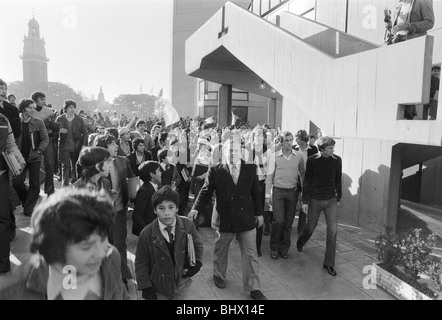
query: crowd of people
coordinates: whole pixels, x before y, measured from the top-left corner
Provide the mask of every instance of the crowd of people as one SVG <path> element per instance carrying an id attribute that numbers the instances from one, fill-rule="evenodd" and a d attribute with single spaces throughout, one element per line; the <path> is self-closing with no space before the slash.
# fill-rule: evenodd
<path id="1" fill-rule="evenodd" d="M 21 167 L 19 174 L 13 176 L 5 161 L 0 161 L 0 191 L 4 194 L 17 193 L 23 207 L 23 214 L 31 217 L 31 225 L 34 231 L 31 247 L 34 258 L 11 275 L 9 259 L 10 242 L 14 237 L 14 208 L 11 198 L 2 197 L 0 205 L 8 211 L 1 210 L 1 244 L 0 273 L 9 273 L 0 280 L 0 297 L 7 299 L 127 299 L 128 280 L 135 278 L 144 299 L 179 299 L 191 283 L 191 279 L 202 267 L 203 248 L 198 229 L 212 226 L 218 235 L 213 254 L 213 281 L 218 288 L 225 288 L 229 249 L 232 239 L 237 238 L 241 249 L 243 269 L 243 288 L 256 300 L 267 300 L 261 290 L 257 257 L 262 256 L 261 245 L 263 235 L 270 236 L 270 257 L 288 259 L 291 231 L 295 215 L 299 213 L 297 250 L 301 251 L 315 229 L 320 212 L 324 211 L 327 222 L 327 247 L 324 267 L 333 276 L 337 276 L 334 269 L 336 244 L 337 209 L 341 196 L 341 159 L 333 153 L 335 141 L 328 137 L 320 137 L 313 145 L 312 138 L 304 129 L 294 134 L 261 124 L 253 128 L 229 126 L 223 128 L 186 119 L 166 128 L 161 120 L 153 123 L 134 117 L 108 126 L 97 121 L 95 130 L 91 133 L 74 100 L 65 100 L 62 112 L 58 113 L 46 105 L 44 93 L 36 92 L 28 99 L 21 99 L 16 107 L 7 101 L 7 84 L 0 80 L 0 149 L 14 155 Z M 132 233 L 138 237 L 134 275 L 127 265 L 127 214 L 132 206 Z M 78 275 L 79 289 L 74 292 L 62 284 L 65 266 L 74 266 Z M 57 170 L 63 187 L 55 192 L 53 179 Z M 47 198 L 39 203 L 40 186 L 43 182 Z M 38 277 L 37 288 L 26 287 L 31 277 Z"/>

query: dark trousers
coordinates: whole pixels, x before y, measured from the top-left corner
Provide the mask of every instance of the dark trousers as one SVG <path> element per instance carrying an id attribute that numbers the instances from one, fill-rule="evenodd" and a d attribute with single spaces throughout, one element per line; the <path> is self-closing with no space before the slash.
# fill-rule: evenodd
<path id="1" fill-rule="evenodd" d="M 120 254 L 121 258 L 121 267 L 122 279 L 131 279 L 132 275 L 129 269 L 127 262 L 127 245 L 126 241 L 127 237 L 127 209 L 123 209 L 125 210 L 118 211 L 116 216 L 114 225 L 113 226 L 111 243 L 117 248 Z"/>
<path id="2" fill-rule="evenodd" d="M 1 196 L 2 195 L 9 195 L 10 190 L 9 185 L 9 180 L 8 173 L 6 172 L 0 175 L 0 272 L 0 273 L 4 273 L 10 271 L 10 263 L 9 259 L 10 249 L 10 198 L 7 196 Z"/>
<path id="3" fill-rule="evenodd" d="M 189 197 L 189 190 L 190 186 L 189 182 L 185 182 L 183 181 L 177 190 L 180 196 L 180 201 L 178 214 L 182 216 L 186 215 L 185 211 L 188 205 Z"/>
<path id="4" fill-rule="evenodd" d="M 263 231 L 264 226 L 258 227 L 257 225 L 256 227 L 256 245 L 258 254 L 259 256 L 261 252 L 261 248 Z M 265 203 L 265 179 L 259 182 L 261 201 L 263 209 L 264 209 Z"/>
<path id="5" fill-rule="evenodd" d="M 16 230 L 16 223 L 14 211 L 14 208 L 11 201 L 10 203 L 10 210 L 9 208 L 10 214 L 10 220 L 11 232 Z"/>
<path id="6" fill-rule="evenodd" d="M 62 149 L 59 151 L 60 155 L 60 159 L 62 166 L 62 176 L 63 186 L 69 186 L 69 178 L 72 177 L 72 181 L 75 182 L 77 178 L 77 166 L 76 164 L 79 156 L 79 152 L 72 152 L 65 150 Z"/>
<path id="7" fill-rule="evenodd" d="M 45 148 L 44 165 L 46 174 L 45 179 L 45 192 L 48 196 L 49 195 L 55 192 L 53 177 L 55 168 L 55 160 L 53 144 L 53 140 L 51 136 L 49 138 L 49 143 L 46 149 Z"/>
<path id="8" fill-rule="evenodd" d="M 287 189 L 283 188 L 273 187 L 273 217 L 270 244 L 271 251 L 277 251 L 282 254 L 287 254 L 291 244 L 291 234 L 292 226 L 295 214 L 295 210 L 298 197 L 298 188 L 293 188 Z"/>
<path id="9" fill-rule="evenodd" d="M 26 167 L 21 174 L 13 179 L 13 185 L 22 203 L 24 209 L 23 213 L 26 215 L 31 216 L 34 208 L 38 200 L 40 191 L 40 171 L 41 161 L 35 162 L 27 163 Z M 25 184 L 27 170 L 29 173 L 29 190 Z"/>

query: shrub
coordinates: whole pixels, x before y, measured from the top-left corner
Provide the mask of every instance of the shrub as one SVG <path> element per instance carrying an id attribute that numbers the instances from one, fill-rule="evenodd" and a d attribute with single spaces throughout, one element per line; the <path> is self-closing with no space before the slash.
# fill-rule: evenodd
<path id="1" fill-rule="evenodd" d="M 377 237 L 375 244 L 378 255 L 378 260 L 382 262 L 382 266 L 388 271 L 396 275 L 401 278 L 412 286 L 431 297 L 435 295 L 433 291 L 418 281 L 422 273 L 430 277 L 437 291 L 441 291 L 442 289 L 440 270 L 440 259 L 431 255 L 432 249 L 436 244 L 436 235 L 433 233 L 424 238 L 421 229 L 413 229 L 410 233 L 405 236 L 399 235 L 392 235 L 392 227 L 386 227 L 386 233 Z"/>

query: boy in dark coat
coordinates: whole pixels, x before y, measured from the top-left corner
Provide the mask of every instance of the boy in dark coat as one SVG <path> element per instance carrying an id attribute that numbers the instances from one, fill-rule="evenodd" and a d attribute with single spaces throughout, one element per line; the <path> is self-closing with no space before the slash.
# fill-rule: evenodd
<path id="1" fill-rule="evenodd" d="M 136 251 L 135 268 L 138 290 L 142 291 L 143 298 L 147 300 L 169 300 L 182 298 L 191 283 L 191 277 L 198 273 L 202 265 L 203 245 L 192 221 L 185 217 L 178 216 L 179 194 L 169 186 L 165 186 L 155 193 L 152 199 L 155 213 L 159 217 L 141 231 Z"/>

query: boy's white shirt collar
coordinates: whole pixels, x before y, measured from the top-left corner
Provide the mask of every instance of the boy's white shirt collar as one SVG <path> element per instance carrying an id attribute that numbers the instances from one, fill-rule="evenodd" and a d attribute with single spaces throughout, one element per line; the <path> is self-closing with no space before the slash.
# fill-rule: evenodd
<path id="1" fill-rule="evenodd" d="M 164 229 L 168 226 L 164 224 L 158 219 L 158 222 L 160 230 L 163 236 L 167 239 L 168 237 L 168 232 Z M 172 226 L 171 233 L 174 237 L 175 239 L 175 230 L 176 222 L 177 218 L 175 216 L 175 218 L 171 225 Z"/>
<path id="2" fill-rule="evenodd" d="M 158 185 L 154 183 L 151 181 L 149 181 L 153 187 L 156 192 L 158 189 Z"/>

